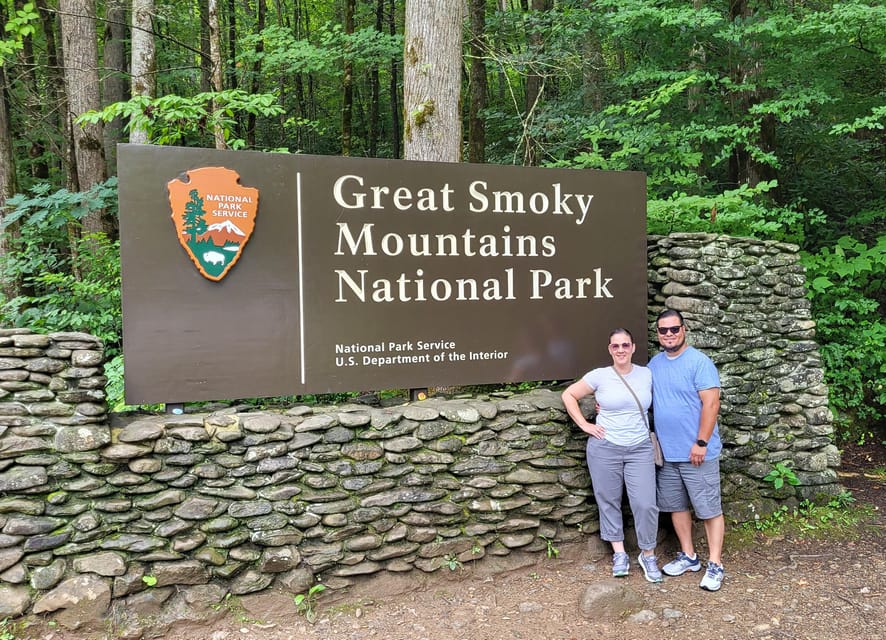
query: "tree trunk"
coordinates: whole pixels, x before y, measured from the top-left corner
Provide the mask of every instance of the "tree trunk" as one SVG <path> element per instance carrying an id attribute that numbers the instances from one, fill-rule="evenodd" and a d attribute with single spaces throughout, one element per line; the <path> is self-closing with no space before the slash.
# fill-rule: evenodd
<path id="1" fill-rule="evenodd" d="M 305 87 L 304 76 L 300 71 L 294 70 L 294 87 L 296 107 L 298 116 L 305 119 L 309 118 Z M 307 38 L 308 29 L 307 26 L 307 15 L 303 19 L 302 15 L 301 2 L 296 2 L 294 14 L 294 19 L 293 32 L 296 39 Z M 304 148 L 308 134 L 303 131 L 304 127 L 299 127 L 297 135 L 296 144 L 297 148 Z"/>
<path id="2" fill-rule="evenodd" d="M 460 99 L 462 56 L 462 30 L 465 8 L 463 0 L 410 0 L 406 5 L 404 63 L 404 154 L 407 159 L 458 162 L 461 158 L 461 132 Z"/>
<path id="3" fill-rule="evenodd" d="M 470 60 L 470 95 L 468 145 L 468 162 L 481 163 L 485 162 L 485 148 L 486 140 L 485 122 L 482 116 L 482 111 L 486 108 L 488 88 L 485 61 L 486 55 L 485 38 L 486 0 L 470 0 L 470 13 L 471 35 L 469 44 Z"/>
<path id="4" fill-rule="evenodd" d="M 308 120 L 316 119 L 317 110 L 314 92 L 314 78 L 311 72 L 304 73 L 296 71 L 294 81 L 296 101 L 299 115 Z M 311 30 L 309 3 L 305 2 L 296 2 L 294 17 L 295 17 L 294 30 L 295 37 L 299 39 L 310 40 Z M 297 142 L 298 149 L 314 145 L 318 136 L 314 129 L 301 127 L 299 131 Z"/>
<path id="5" fill-rule="evenodd" d="M 368 153 L 370 157 L 377 157 L 378 153 L 378 149 L 380 108 L 380 95 L 381 91 L 380 87 L 379 64 L 373 63 L 370 73 L 370 106 L 368 136 Z M 375 21 L 375 29 L 380 34 L 384 27 L 384 0 L 377 0 L 376 4 Z"/>
<path id="6" fill-rule="evenodd" d="M 231 64 L 226 64 L 223 71 L 223 75 L 226 85 L 229 89 L 237 89 L 239 85 L 238 79 L 236 58 L 237 54 L 237 32 L 236 9 L 234 0 L 227 0 L 226 6 L 227 20 L 227 54 L 221 57 L 226 60 L 230 60 Z M 233 125 L 234 131 L 234 137 L 241 138 L 244 125 L 242 113 L 235 113 L 234 117 L 235 121 Z"/>
<path id="7" fill-rule="evenodd" d="M 103 84 L 103 103 L 108 104 L 126 101 L 128 97 L 128 90 L 126 56 L 126 46 L 125 42 L 127 37 L 126 8 L 125 0 L 109 0 L 107 4 L 103 56 L 106 75 Z M 107 174 L 116 175 L 116 144 L 123 140 L 123 132 L 124 124 L 122 118 L 116 118 L 104 126 L 104 145 L 107 164 Z"/>
<path id="8" fill-rule="evenodd" d="M 70 121 L 66 116 L 68 109 L 64 86 L 61 57 L 56 43 L 57 37 L 57 12 L 49 10 L 45 0 L 37 0 L 36 4 L 39 12 L 46 50 L 48 103 L 45 110 L 47 114 L 44 119 L 50 123 L 54 121 L 62 135 L 59 142 L 50 140 L 49 145 L 51 152 L 47 153 L 42 141 L 37 143 L 37 148 L 31 148 L 32 157 L 50 158 L 55 160 L 56 166 L 65 174 L 65 186 L 70 191 L 78 190 L 75 171 L 75 165 Z M 50 174 L 48 159 L 37 164 L 32 171 L 33 177 L 41 179 L 48 179 Z"/>
<path id="9" fill-rule="evenodd" d="M 607 67 L 607 63 L 604 54 L 601 39 L 592 33 L 579 45 L 582 52 L 582 105 L 586 110 L 596 112 L 601 110 L 604 102 L 603 92 L 601 87 Z M 587 6 L 595 11 L 602 11 L 593 1 L 589 0 Z"/>
<path id="10" fill-rule="evenodd" d="M 82 125 L 74 124 L 74 120 L 87 111 L 101 109 L 96 25 L 95 0 L 60 0 L 62 44 L 64 55 L 65 83 L 69 109 L 68 118 L 72 126 L 77 178 L 80 190 L 86 190 L 107 179 L 101 123 Z M 81 220 L 84 233 L 108 232 L 102 219 L 102 211 L 92 211 Z"/>
<path id="11" fill-rule="evenodd" d="M 132 69 L 131 90 L 133 96 L 142 96 L 152 98 L 156 96 L 156 51 L 153 30 L 154 0 L 132 0 L 132 24 L 131 65 Z M 148 129 L 140 127 L 132 127 L 130 131 L 129 142 L 135 144 L 146 144 L 150 142 Z"/>
<path id="12" fill-rule="evenodd" d="M 777 170 L 771 166 L 754 160 L 749 151 L 743 147 L 737 147 L 730 158 L 729 166 L 731 182 L 737 186 L 747 184 L 752 187 L 762 182 L 777 179 Z M 733 70 L 733 77 L 737 84 L 742 85 L 747 83 L 754 84 L 755 78 L 763 72 L 764 62 L 752 53 L 756 50 L 756 43 L 751 42 L 744 45 L 751 53 L 737 62 Z M 759 90 L 741 90 L 732 96 L 735 112 L 747 119 L 753 106 L 764 100 L 767 96 Z M 767 113 L 760 122 L 758 145 L 763 151 L 772 151 L 775 147 L 776 126 L 774 116 Z M 734 22 L 738 20 L 745 21 L 754 15 L 755 9 L 747 0 L 732 0 L 729 5 L 730 19 Z M 777 194 L 770 192 L 770 197 Z"/>
<path id="13" fill-rule="evenodd" d="M 531 127 L 543 93 L 545 84 L 545 77 L 531 70 L 526 80 L 525 101 L 523 125 L 523 135 L 524 153 L 523 164 L 527 166 L 534 166 L 538 164 L 540 152 L 537 142 L 531 132 Z M 552 9 L 552 0 L 531 0 L 530 10 L 534 12 L 542 12 Z M 530 32 L 528 36 L 529 43 L 532 48 L 537 49 L 543 47 L 543 41 L 538 33 Z"/>
<path id="14" fill-rule="evenodd" d="M 218 12 L 219 8 L 218 0 L 209 0 L 208 10 L 209 28 L 211 76 L 212 91 L 219 92 L 223 90 L 223 70 L 221 56 L 221 36 Z M 214 143 L 216 149 L 223 149 L 227 148 L 223 129 L 221 125 L 216 124 L 213 128 Z M 212 111 L 214 112 L 219 108 L 213 100 Z"/>
<path id="15" fill-rule="evenodd" d="M 209 0 L 199 0 L 198 4 L 200 20 L 201 80 L 200 87 L 200 92 L 208 92 L 212 90 L 212 73 L 209 19 Z"/>
<path id="16" fill-rule="evenodd" d="M 29 132 L 30 144 L 29 152 L 32 176 L 42 180 L 48 179 L 50 174 L 47 159 L 46 146 L 43 139 L 34 135 L 44 115 L 45 95 L 41 95 L 40 81 L 37 76 L 37 63 L 34 56 L 33 38 L 35 34 L 27 34 L 22 37 L 22 48 L 18 55 L 19 64 L 11 69 L 13 60 L 7 61 L 7 77 L 18 77 L 19 100 L 24 106 L 20 127 Z M 7 24 L 7 8 L 4 3 L 0 8 L 0 24 Z M 16 12 L 22 8 L 23 0 L 15 0 L 13 8 Z M 11 105 L 7 104 L 7 116 L 9 116 Z"/>
<path id="17" fill-rule="evenodd" d="M 349 58 L 345 58 L 342 83 L 343 87 L 341 122 L 341 152 L 343 156 L 351 156 L 352 132 L 353 94 L 353 61 Z M 344 33 L 351 36 L 354 32 L 354 16 L 356 0 L 345 0 L 344 27 Z"/>
<path id="18" fill-rule="evenodd" d="M 237 33 L 236 10 L 234 0 L 227 0 L 226 6 L 227 12 L 227 33 L 228 53 L 227 58 L 232 61 L 236 61 L 237 50 L 236 46 L 237 42 Z M 232 89 L 238 88 L 238 80 L 236 70 L 236 64 L 233 64 L 228 67 L 226 75 L 227 77 L 227 86 Z"/>
<path id="19" fill-rule="evenodd" d="M 398 58 L 391 58 L 391 65 L 389 89 L 391 109 L 391 133 L 392 157 L 398 160 L 401 156 L 401 147 L 402 143 L 401 136 L 399 89 L 399 64 L 400 62 Z M 397 35 L 396 20 L 396 4 L 395 0 L 390 0 L 389 11 L 389 33 L 393 36 Z"/>
<path id="20" fill-rule="evenodd" d="M 0 66 L 0 223 L 5 215 L 6 199 L 17 192 L 17 187 L 11 128 L 9 118 L 7 87 L 6 75 L 4 66 Z M 0 265 L 4 262 L 11 249 L 11 245 L 17 231 L 17 225 L 13 224 L 5 229 L 0 230 Z M 20 284 L 4 277 L 0 281 L 0 292 L 7 301 L 20 294 Z M 5 25 L 6 19 L 4 13 L 0 8 L 0 21 Z"/>
<path id="21" fill-rule="evenodd" d="M 7 198 L 17 193 L 17 187 L 13 146 L 12 130 L 9 115 L 8 88 L 5 66 L 0 65 L 0 216 L 4 211 Z M 0 23 L 6 24 L 8 18 L 5 4 L 0 6 Z M 0 242 L 5 234 L 0 231 Z M 0 251 L 4 248 L 0 244 Z"/>
<path id="22" fill-rule="evenodd" d="M 264 50 L 263 43 L 263 39 L 259 38 L 256 43 L 255 50 L 256 54 L 256 60 L 252 70 L 250 90 L 253 95 L 259 93 L 260 87 L 261 71 L 262 67 L 261 62 L 262 54 Z M 247 120 L 246 135 L 247 147 L 254 148 L 256 144 L 256 114 L 250 113 Z M 267 6 L 265 0 L 256 0 L 257 19 L 256 24 L 256 32 L 260 33 L 264 30 L 266 22 Z"/>

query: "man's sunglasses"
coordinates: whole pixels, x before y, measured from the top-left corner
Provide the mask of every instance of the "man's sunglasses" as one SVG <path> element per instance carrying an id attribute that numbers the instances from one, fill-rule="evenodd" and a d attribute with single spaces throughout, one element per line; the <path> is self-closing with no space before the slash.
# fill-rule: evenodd
<path id="1" fill-rule="evenodd" d="M 677 325 L 679 326 L 665 327 L 657 327 L 658 333 L 661 335 L 665 335 L 669 332 L 674 335 L 678 334 L 683 327 L 683 325 Z"/>

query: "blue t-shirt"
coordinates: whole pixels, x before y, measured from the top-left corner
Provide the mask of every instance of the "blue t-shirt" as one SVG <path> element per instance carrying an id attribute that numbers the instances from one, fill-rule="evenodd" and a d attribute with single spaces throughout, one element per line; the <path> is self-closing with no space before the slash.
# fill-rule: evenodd
<path id="1" fill-rule="evenodd" d="M 701 352 L 690 346 L 676 358 L 670 358 L 663 351 L 651 359 L 648 366 L 652 372 L 654 425 L 665 459 L 672 462 L 688 462 L 691 447 L 697 439 L 702 406 L 698 391 L 720 387 L 719 375 L 713 362 Z M 706 459 L 714 459 L 720 455 L 722 447 L 717 424 L 708 442 Z"/>
<path id="2" fill-rule="evenodd" d="M 605 439 L 614 444 L 622 446 L 632 446 L 649 439 L 649 432 L 643 412 L 641 413 L 636 400 L 611 366 L 592 370 L 584 375 L 582 379 L 595 394 L 595 399 L 600 408 L 595 422 L 605 429 Z M 648 410 L 652 400 L 652 385 L 651 374 L 648 368 L 633 364 L 631 372 L 624 376 L 643 406 L 644 412 Z"/>

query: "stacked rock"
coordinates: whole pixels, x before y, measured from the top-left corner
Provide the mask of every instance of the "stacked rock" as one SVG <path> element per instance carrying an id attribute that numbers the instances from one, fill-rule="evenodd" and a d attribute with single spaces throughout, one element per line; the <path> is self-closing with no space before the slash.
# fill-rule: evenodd
<path id="1" fill-rule="evenodd" d="M 724 442 L 723 491 L 728 514 L 735 521 L 749 521 L 773 512 L 784 499 L 813 497 L 840 492 L 836 471 L 841 459 L 834 443 L 833 417 L 828 407 L 828 392 L 815 335 L 798 246 L 785 243 L 698 233 L 680 233 L 649 238 L 650 328 L 657 313 L 665 307 L 681 310 L 687 322 L 689 342 L 709 355 L 719 367 L 722 387 L 720 423 Z M 779 490 L 761 480 L 780 462 L 792 469 L 800 485 Z"/>

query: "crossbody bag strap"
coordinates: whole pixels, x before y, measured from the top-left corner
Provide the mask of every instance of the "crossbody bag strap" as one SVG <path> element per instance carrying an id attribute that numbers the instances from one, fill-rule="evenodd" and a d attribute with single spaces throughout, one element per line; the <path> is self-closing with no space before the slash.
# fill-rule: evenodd
<path id="1" fill-rule="evenodd" d="M 643 418 L 648 430 L 649 430 L 649 425 L 646 411 L 644 411 L 641 403 L 639 399 L 635 393 L 632 388 L 626 380 L 615 368 L 616 367 L 611 367 L 612 369 L 627 388 L 635 400 L 640 411 L 640 413 Z"/>

